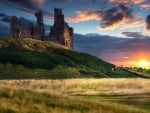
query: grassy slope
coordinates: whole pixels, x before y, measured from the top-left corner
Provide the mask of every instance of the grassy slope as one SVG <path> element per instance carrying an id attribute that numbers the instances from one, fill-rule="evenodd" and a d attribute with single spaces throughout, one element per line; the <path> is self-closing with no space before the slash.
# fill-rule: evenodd
<path id="1" fill-rule="evenodd" d="M 64 47 L 50 42 L 47 42 L 29 39 L 22 39 L 4 38 L 0 38 L 0 78 L 2 79 L 17 78 L 15 79 L 28 78 L 55 78 L 86 77 L 115 77 L 114 75 L 118 75 L 116 77 L 135 77 L 133 76 L 135 75 L 125 71 L 126 70 L 117 71 L 113 73 L 111 70 L 113 66 L 114 65 L 105 62 L 95 57 L 88 54 L 75 52 L 68 50 Z"/>

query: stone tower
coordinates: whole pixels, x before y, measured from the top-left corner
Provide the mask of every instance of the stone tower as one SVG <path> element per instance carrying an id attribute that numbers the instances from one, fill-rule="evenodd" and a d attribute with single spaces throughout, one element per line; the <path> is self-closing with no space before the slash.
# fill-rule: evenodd
<path id="1" fill-rule="evenodd" d="M 56 8 L 54 8 L 54 25 L 57 25 L 64 24 L 64 15 L 62 13 L 62 9 Z"/>
<path id="2" fill-rule="evenodd" d="M 42 41 L 44 37 L 44 31 L 45 33 L 44 28 L 43 17 L 43 13 L 44 12 L 40 11 L 36 13 L 35 14 L 35 15 L 37 19 L 37 27 L 38 31 L 37 31 L 39 36 L 41 39 Z"/>
<path id="3" fill-rule="evenodd" d="M 20 27 L 21 23 L 19 19 L 15 16 L 12 16 L 11 19 L 11 23 L 9 24 L 11 24 L 10 28 L 11 36 L 14 37 L 19 38 L 20 36 L 19 35 L 21 31 L 21 28 Z"/>
<path id="4" fill-rule="evenodd" d="M 47 40 L 63 45 L 67 47 L 68 49 L 73 50 L 73 28 L 68 25 L 65 21 L 64 18 L 64 14 L 62 13 L 62 9 L 56 8 L 54 8 L 54 24 L 51 28 L 50 32 L 48 36 L 45 36 L 44 26 L 43 19 L 43 12 L 41 11 L 37 11 L 39 12 L 35 13 L 35 17 L 37 18 L 37 24 L 31 23 L 33 22 L 28 22 L 28 24 L 24 23 L 25 20 L 22 20 L 22 19 L 15 16 L 12 16 L 11 20 L 10 27 L 11 36 L 15 38 L 31 38 L 41 40 Z"/>
<path id="5" fill-rule="evenodd" d="M 54 24 L 51 28 L 51 30 L 49 34 L 49 38 L 51 39 L 48 39 L 56 43 L 61 44 L 67 47 L 72 50 L 73 48 L 73 28 L 69 27 L 69 26 L 64 20 L 64 16 L 62 12 L 62 9 L 56 8 L 54 8 Z"/>

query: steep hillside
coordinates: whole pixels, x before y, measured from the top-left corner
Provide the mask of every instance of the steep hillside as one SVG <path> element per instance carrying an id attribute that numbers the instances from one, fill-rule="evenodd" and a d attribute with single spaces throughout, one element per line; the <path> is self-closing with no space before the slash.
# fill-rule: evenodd
<path id="1" fill-rule="evenodd" d="M 4 38 L 0 38 L 0 78 L 3 79 L 8 79 L 13 78 L 17 79 L 30 78 L 55 78 L 53 79 L 60 78 L 66 78 L 87 77 L 115 77 L 114 75 L 118 74 L 117 75 L 116 77 L 134 77 L 134 74 L 129 73 L 124 70 L 116 72 L 115 73 L 111 71 L 113 65 L 103 61 L 95 57 L 88 54 L 75 52 L 68 50 L 63 46 L 49 42 L 30 39 L 24 39 Z"/>

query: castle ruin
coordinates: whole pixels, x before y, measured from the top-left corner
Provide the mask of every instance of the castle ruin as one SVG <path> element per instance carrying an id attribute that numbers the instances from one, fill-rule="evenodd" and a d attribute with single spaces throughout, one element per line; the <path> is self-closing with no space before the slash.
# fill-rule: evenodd
<path id="1" fill-rule="evenodd" d="M 64 15 L 62 13 L 62 9 L 55 8 L 54 11 L 54 24 L 51 28 L 51 30 L 49 34 L 50 39 L 49 37 L 49 39 L 53 42 L 61 44 L 67 46 L 69 48 L 73 49 L 73 29 L 74 28 L 70 27 L 69 26 L 64 20 Z"/>
<path id="2" fill-rule="evenodd" d="M 31 38 L 39 40 L 53 41 L 52 42 L 60 44 L 65 46 L 69 49 L 73 50 L 73 28 L 68 25 L 65 21 L 64 19 L 64 15 L 62 13 L 62 9 L 56 8 L 54 8 L 54 25 L 51 27 L 50 32 L 48 36 L 45 36 L 44 24 L 43 19 L 43 13 L 44 12 L 40 11 L 34 14 L 37 19 L 37 24 L 30 23 L 27 25 L 23 25 L 21 21 L 22 20 L 15 16 L 12 16 L 10 26 L 11 32 L 11 36 L 15 38 Z"/>

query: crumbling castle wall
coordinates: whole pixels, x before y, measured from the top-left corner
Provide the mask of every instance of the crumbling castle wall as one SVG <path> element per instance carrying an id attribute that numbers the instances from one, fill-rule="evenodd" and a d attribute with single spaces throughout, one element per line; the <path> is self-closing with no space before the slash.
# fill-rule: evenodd
<path id="1" fill-rule="evenodd" d="M 46 40 L 50 41 L 63 45 L 72 50 L 73 48 L 73 28 L 68 25 L 65 21 L 64 18 L 64 14 L 62 13 L 62 9 L 56 8 L 54 8 L 54 24 L 51 28 L 49 35 L 47 39 L 45 38 L 45 34 L 43 18 L 43 13 L 44 12 L 40 11 L 34 14 L 37 19 L 37 24 L 30 23 L 27 25 L 23 25 L 23 24 L 19 18 L 15 16 L 12 16 L 10 25 L 11 27 L 11 36 L 12 36 L 16 38 L 31 38 L 41 40 Z"/>
<path id="2" fill-rule="evenodd" d="M 42 11 L 38 11 L 40 12 L 35 13 L 35 15 L 37 19 L 37 25 L 32 24 L 34 23 L 30 23 L 27 25 L 23 25 L 21 21 L 22 20 L 17 17 L 15 16 L 12 16 L 11 21 L 11 36 L 15 37 L 16 38 L 30 38 L 42 40 L 44 39 L 44 28 L 43 19 L 43 15 Z"/>
<path id="3" fill-rule="evenodd" d="M 62 13 L 62 9 L 56 8 L 54 10 L 54 24 L 51 28 L 51 30 L 49 36 L 49 40 L 50 40 L 57 43 L 67 46 L 69 49 L 73 49 L 73 28 L 69 27 L 69 26 L 64 20 L 64 15 Z"/>

